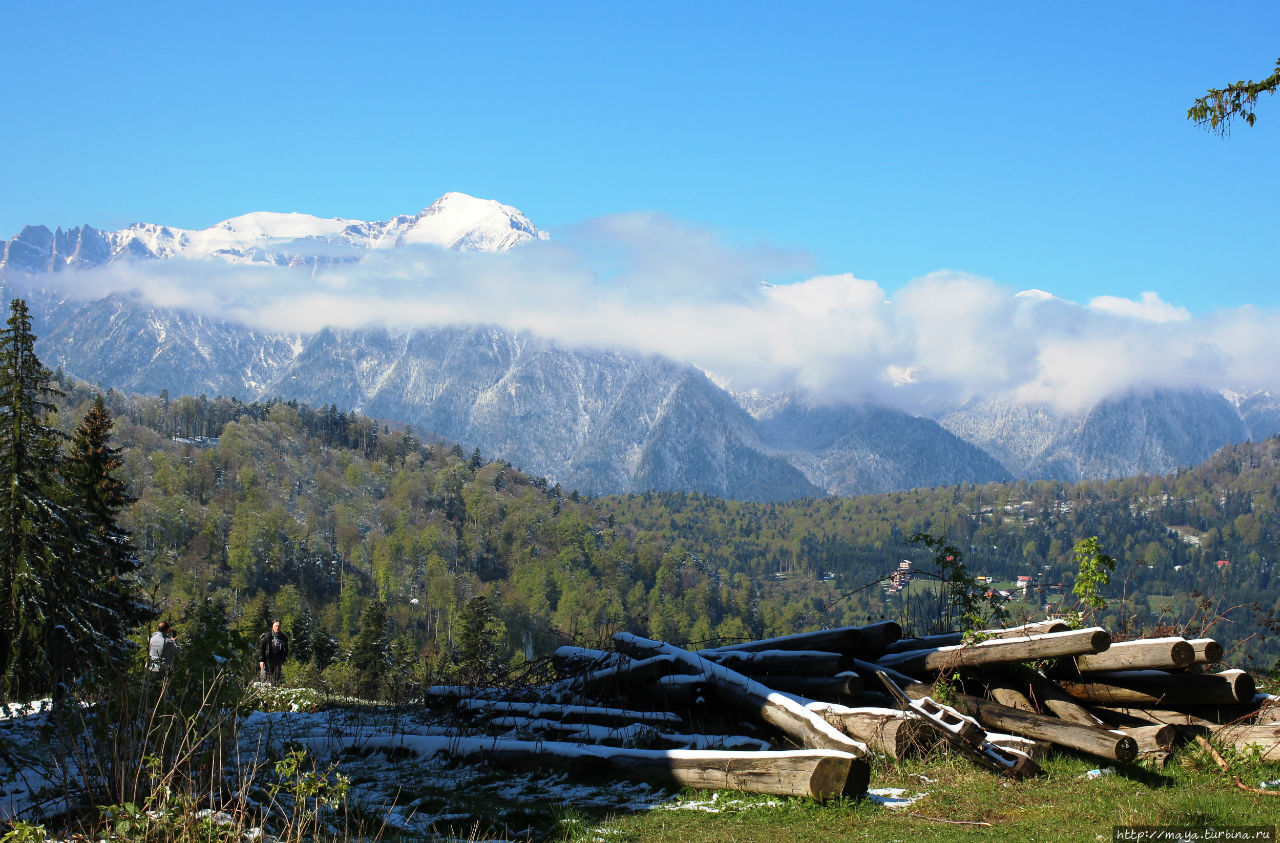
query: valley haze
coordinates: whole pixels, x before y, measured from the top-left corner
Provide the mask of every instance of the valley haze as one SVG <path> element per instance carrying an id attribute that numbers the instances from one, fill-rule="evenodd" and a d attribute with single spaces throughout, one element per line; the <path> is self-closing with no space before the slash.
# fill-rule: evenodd
<path id="1" fill-rule="evenodd" d="M 870 492 L 1017 477 L 1071 480 L 1173 470 L 1202 460 L 1221 445 L 1280 432 L 1278 314 L 1246 306 L 1197 317 L 1149 292 L 1136 299 L 1102 296 L 1081 304 L 962 273 L 938 272 L 914 280 L 890 296 L 875 282 L 844 274 L 773 283 L 812 264 L 810 256 L 772 246 L 729 246 L 713 231 L 656 213 L 629 213 L 600 218 L 548 235 L 511 205 L 449 192 L 420 212 L 372 222 L 259 211 L 197 231 L 141 223 L 121 230 L 25 228 L 2 245 L 0 272 L 8 295 L 30 299 L 44 362 L 92 382 L 133 391 L 294 398 L 410 423 L 591 493 L 678 489 L 756 499 Z"/>

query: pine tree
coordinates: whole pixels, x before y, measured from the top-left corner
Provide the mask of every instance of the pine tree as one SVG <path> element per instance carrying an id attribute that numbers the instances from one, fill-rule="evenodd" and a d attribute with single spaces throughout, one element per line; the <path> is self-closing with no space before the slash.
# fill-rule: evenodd
<path id="1" fill-rule="evenodd" d="M 67 679 L 69 663 L 77 655 L 70 651 L 70 627 L 81 629 L 90 619 L 68 614 L 62 599 L 78 591 L 86 595 L 91 584 L 79 578 L 77 564 L 65 564 L 79 552 L 70 540 L 68 526 L 80 521 L 59 502 L 57 431 L 46 423 L 52 398 L 61 394 L 49 384 L 51 374 L 36 357 L 30 317 L 24 300 L 14 299 L 6 326 L 0 333 L 0 482 L 5 483 L 0 503 L 0 597 L 5 612 L 0 621 L 0 682 L 6 698 L 21 699 L 52 690 Z"/>
<path id="2" fill-rule="evenodd" d="M 360 629 L 351 653 L 351 663 L 355 668 L 359 677 L 357 691 L 361 695 L 368 697 L 374 696 L 381 686 L 383 677 L 388 665 L 388 650 L 385 638 L 386 614 L 385 604 L 376 600 L 368 604 L 360 619 Z"/>
<path id="3" fill-rule="evenodd" d="M 63 468 L 63 474 L 70 497 L 69 505 L 78 507 L 86 518 L 100 552 L 91 557 L 98 564 L 89 572 L 97 586 L 97 596 L 91 616 L 93 629 L 113 645 L 110 661 L 119 666 L 127 657 L 128 631 L 146 620 L 149 613 L 136 599 L 136 576 L 140 563 L 128 534 L 117 522 L 118 515 L 135 500 L 127 492 L 125 482 L 115 475 L 123 463 L 117 448 L 112 448 L 109 443 L 114 421 L 100 394 L 74 432 Z"/>
<path id="4" fill-rule="evenodd" d="M 0 616 L 0 694 L 14 700 L 52 692 L 57 700 L 64 697 L 78 678 L 117 666 L 124 655 L 125 630 L 139 619 L 141 610 L 133 600 L 132 573 L 137 564 L 124 533 L 115 526 L 115 515 L 129 500 L 112 473 L 119 463 L 106 443 L 110 428 L 110 415 L 96 412 L 78 432 L 73 459 L 63 462 L 61 448 L 64 437 L 49 421 L 53 398 L 63 395 L 50 382 L 51 374 L 35 356 L 31 320 L 25 302 L 15 298 L 6 327 L 0 331 L 0 484 Z"/>

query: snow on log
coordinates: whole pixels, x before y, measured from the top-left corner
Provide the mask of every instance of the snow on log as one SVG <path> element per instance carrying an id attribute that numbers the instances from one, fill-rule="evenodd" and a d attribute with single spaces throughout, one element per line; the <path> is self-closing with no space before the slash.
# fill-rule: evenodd
<path id="1" fill-rule="evenodd" d="M 861 756 L 866 754 L 867 747 L 842 733 L 819 716 L 807 710 L 788 696 L 773 690 L 748 677 L 670 644 L 621 632 L 614 635 L 615 645 L 622 651 L 634 656 L 658 653 L 671 656 L 693 671 L 701 674 L 723 699 L 756 712 L 765 721 L 809 747 L 819 749 L 835 749 Z"/>
<path id="2" fill-rule="evenodd" d="M 661 677 L 684 671 L 681 663 L 667 655 L 660 655 L 640 660 L 626 658 L 621 662 L 586 674 L 568 677 L 546 686 L 543 692 L 547 696 L 558 697 L 592 692 L 599 689 L 627 685 L 634 686 L 648 684 Z"/>
<path id="3" fill-rule="evenodd" d="M 1195 660 L 1195 648 L 1182 637 L 1163 637 L 1165 638 L 1144 639 L 1114 643 L 1104 652 L 1076 657 L 1077 668 L 1082 672 L 1112 671 L 1134 669 L 1175 669 L 1189 666 Z"/>
<path id="4" fill-rule="evenodd" d="M 869 779 L 869 765 L 852 754 L 833 750 L 742 752 L 707 750 L 649 750 L 581 745 L 563 742 L 536 742 L 477 737 L 432 737 L 409 735 L 382 735 L 353 738 L 314 737 L 300 741 L 317 752 L 326 751 L 335 756 L 349 750 L 367 755 L 372 752 L 413 753 L 421 757 L 443 757 L 453 761 L 481 761 L 504 768 L 530 771 L 555 766 L 578 777 L 596 779 L 607 775 L 674 786 L 741 791 L 822 799 L 865 794 Z"/>
<path id="5" fill-rule="evenodd" d="M 930 744 L 931 729 L 912 712 L 880 707 L 852 707 L 834 703 L 795 698 L 807 709 L 817 714 L 849 736 L 868 745 L 871 750 L 895 759 L 902 759 L 917 750 Z"/>
<path id="6" fill-rule="evenodd" d="M 1005 639 L 992 639 L 970 644 L 910 651 L 882 656 L 878 661 L 882 665 L 892 667 L 905 673 L 920 671 L 937 671 L 993 664 L 1005 664 L 1038 659 L 1074 656 L 1105 651 L 1110 645 L 1110 634 L 1099 626 L 1082 630 L 1072 630 Z"/>

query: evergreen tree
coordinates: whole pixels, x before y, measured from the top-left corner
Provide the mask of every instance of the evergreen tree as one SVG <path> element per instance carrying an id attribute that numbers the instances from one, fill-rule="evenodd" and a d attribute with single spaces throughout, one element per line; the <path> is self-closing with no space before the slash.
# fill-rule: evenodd
<path id="1" fill-rule="evenodd" d="M 389 653 L 385 639 L 386 607 L 382 601 L 372 601 L 361 615 L 360 629 L 351 653 L 351 663 L 355 668 L 359 678 L 356 692 L 363 696 L 370 697 L 376 694 L 382 683 L 383 675 L 387 669 Z"/>
<path id="2" fill-rule="evenodd" d="M 145 621 L 149 613 L 136 599 L 136 576 L 140 563 L 128 534 L 118 523 L 119 515 L 135 501 L 127 492 L 125 482 L 116 475 L 123 462 L 117 449 L 108 444 L 114 421 L 100 394 L 73 434 L 62 471 L 70 497 L 67 505 L 78 507 L 86 518 L 98 551 L 89 558 L 97 563 L 88 573 L 97 585 L 97 594 L 90 616 L 94 630 L 113 645 L 111 657 L 115 664 L 122 664 L 127 655 L 129 630 Z"/>
<path id="3" fill-rule="evenodd" d="M 47 422 L 52 397 L 62 394 L 50 385 L 51 374 L 35 356 L 30 316 L 24 301 L 14 299 L 6 326 L 0 333 L 0 481 L 5 484 L 0 500 L 0 600 L 5 612 L 0 621 L 0 673 L 4 696 L 14 700 L 52 691 L 60 697 L 81 668 L 109 663 L 116 647 L 93 627 L 100 620 L 93 560 L 103 547 L 81 511 L 65 504 L 71 498 L 58 476 L 59 432 Z"/>

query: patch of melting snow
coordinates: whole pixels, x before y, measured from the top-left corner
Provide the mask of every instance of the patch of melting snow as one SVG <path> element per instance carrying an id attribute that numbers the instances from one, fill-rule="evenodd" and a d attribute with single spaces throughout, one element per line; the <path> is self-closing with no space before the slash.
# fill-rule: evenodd
<path id="1" fill-rule="evenodd" d="M 714 792 L 709 800 L 688 800 L 678 799 L 673 802 L 649 805 L 649 809 L 660 810 L 693 810 L 711 813 L 717 813 L 729 810 L 733 811 L 766 807 L 781 807 L 784 803 L 778 800 L 770 799 L 761 800 L 721 799 L 720 792 Z"/>
<path id="2" fill-rule="evenodd" d="M 926 793 L 918 793 L 908 797 L 903 795 L 908 791 L 902 788 L 876 788 L 867 790 L 867 798 L 884 807 L 892 809 L 900 809 L 908 807 L 917 801 L 930 794 Z"/>

